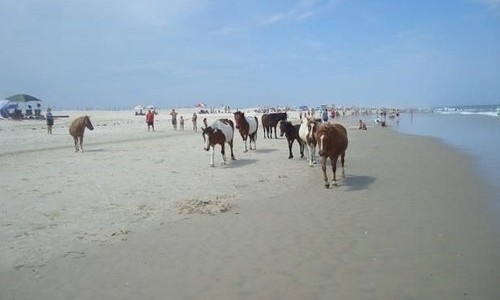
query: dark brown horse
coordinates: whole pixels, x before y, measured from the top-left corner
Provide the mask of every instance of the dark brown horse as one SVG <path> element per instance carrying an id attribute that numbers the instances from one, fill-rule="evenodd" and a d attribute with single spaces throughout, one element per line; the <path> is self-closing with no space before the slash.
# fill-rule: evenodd
<path id="1" fill-rule="evenodd" d="M 85 128 L 87 128 L 91 130 L 95 129 L 94 128 L 90 120 L 89 116 L 82 116 L 77 118 L 70 124 L 69 131 L 70 135 L 74 138 L 75 152 L 79 151 L 83 152 L 83 139 Z"/>
<path id="2" fill-rule="evenodd" d="M 332 184 L 337 187 L 336 172 L 336 165 L 339 155 L 341 159 L 342 171 L 343 178 L 345 178 L 344 161 L 345 163 L 345 154 L 348 144 L 347 131 L 345 127 L 339 124 L 326 123 L 319 127 L 316 132 L 316 137 L 318 144 L 319 154 L 322 158 L 322 169 L 324 177 L 325 187 L 329 188 L 328 178 L 326 172 L 326 162 L 329 157 L 331 162 L 333 175 Z"/>
<path id="3" fill-rule="evenodd" d="M 245 147 L 244 152 L 248 152 L 247 145 L 247 141 L 248 137 L 250 138 L 249 145 L 250 150 L 254 149 L 255 151 L 256 147 L 257 132 L 258 126 L 258 121 L 257 117 L 245 116 L 243 112 L 237 110 L 234 115 L 236 126 L 235 126 L 239 131 L 242 138 L 244 142 Z M 255 147 L 252 149 L 252 141 Z"/>
<path id="4" fill-rule="evenodd" d="M 221 147 L 221 152 L 223 159 L 223 164 L 226 164 L 225 147 L 225 143 L 229 144 L 231 152 L 231 159 L 235 160 L 233 151 L 233 147 L 234 125 L 232 121 L 228 119 L 219 119 L 214 122 L 211 126 L 208 127 L 206 118 L 202 119 L 206 128 L 202 128 L 202 135 L 204 139 L 204 150 L 211 150 L 211 155 L 210 166 L 214 167 L 214 148 L 218 143 Z"/>
<path id="5" fill-rule="evenodd" d="M 304 157 L 304 144 L 302 140 L 300 138 L 298 134 L 300 126 L 300 124 L 294 125 L 289 121 L 280 121 L 279 124 L 280 131 L 280 135 L 282 138 L 284 134 L 285 135 L 288 143 L 289 151 L 289 159 L 293 159 L 292 147 L 295 140 L 299 143 L 301 158 Z"/>
<path id="6" fill-rule="evenodd" d="M 276 139 L 277 137 L 277 126 L 280 120 L 281 121 L 286 121 L 287 119 L 287 113 L 271 113 L 269 114 L 263 114 L 261 118 L 264 135 L 264 138 L 272 138 L 273 129 L 274 127 L 274 133 Z"/>

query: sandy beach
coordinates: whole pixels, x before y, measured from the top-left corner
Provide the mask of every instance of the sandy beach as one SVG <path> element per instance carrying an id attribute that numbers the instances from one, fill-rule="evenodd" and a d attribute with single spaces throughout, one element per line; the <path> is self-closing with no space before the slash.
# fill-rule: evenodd
<path id="1" fill-rule="evenodd" d="M 493 299 L 500 299 L 500 233 L 487 204 L 489 189 L 476 173 L 471 158 L 431 138 L 405 135 L 388 128 L 369 126 L 368 131 L 360 131 L 354 118 L 338 119 L 348 128 L 349 146 L 346 157 L 346 176 L 336 188 L 324 189 L 320 164 L 310 168 L 294 144 L 294 158 L 289 160 L 286 138 L 265 139 L 259 127 L 257 150 L 244 153 L 241 137 L 235 133 L 235 160 L 224 166 L 217 147 L 214 168 L 209 167 L 209 152 L 204 151 L 202 134 L 191 130 L 192 109 L 180 109 L 178 113 L 186 118 L 185 131 L 173 131 L 167 110 L 160 110 L 155 122 L 156 132 L 148 132 L 144 116 L 134 116 L 132 111 L 53 112 L 57 115 L 70 115 L 68 119 L 57 119 L 51 136 L 47 134 L 44 121 L 0 121 L 0 205 L 0 299 Z M 67 128 L 71 120 L 83 114 L 89 114 L 96 130 L 85 132 L 84 153 L 75 153 Z M 196 204 L 214 204 L 202 213 L 196 211 Z M 206 115 L 209 122 L 232 114 Z M 291 112 L 290 121 L 299 123 L 298 113 Z M 200 128 L 204 114 L 197 119 Z"/>

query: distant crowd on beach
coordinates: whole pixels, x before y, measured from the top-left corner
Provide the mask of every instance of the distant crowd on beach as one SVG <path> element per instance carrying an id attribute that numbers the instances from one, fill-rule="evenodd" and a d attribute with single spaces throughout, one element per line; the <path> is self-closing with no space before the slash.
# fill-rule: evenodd
<path id="1" fill-rule="evenodd" d="M 324 122 L 347 116 L 364 116 L 373 115 L 377 116 L 373 120 L 373 124 L 378 126 L 385 127 L 387 126 L 387 118 L 394 119 L 398 124 L 399 122 L 401 110 L 396 108 L 391 109 L 381 108 L 376 109 L 370 108 L 322 108 L 318 109 L 312 108 L 303 109 L 299 109 L 299 117 L 300 121 L 304 117 L 308 118 L 313 117 L 317 118 Z M 232 109 L 228 106 L 223 106 L 222 109 L 218 109 L 211 108 L 208 110 L 202 108 L 198 109 L 198 113 L 194 112 L 190 119 L 192 124 L 192 130 L 196 132 L 198 129 L 198 114 L 230 113 Z M 181 132 L 185 130 L 185 123 L 186 119 L 173 108 L 169 113 L 173 130 L 177 131 L 178 128 Z M 154 131 L 154 116 L 158 114 L 158 110 L 152 107 L 151 106 L 145 116 L 148 129 L 148 131 Z M 286 108 L 259 107 L 253 111 L 259 113 L 285 112 L 290 111 L 294 111 L 294 109 Z M 359 121 L 359 130 L 367 130 L 366 122 L 361 119 Z M 136 110 L 136 115 L 144 115 L 141 110 L 139 114 Z"/>

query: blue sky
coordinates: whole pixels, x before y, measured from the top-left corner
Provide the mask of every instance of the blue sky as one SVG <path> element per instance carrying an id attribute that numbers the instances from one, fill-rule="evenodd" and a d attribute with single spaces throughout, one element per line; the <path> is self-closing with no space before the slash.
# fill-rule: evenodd
<path id="1" fill-rule="evenodd" d="M 0 99 L 19 93 L 27 93 L 43 99 L 45 104 L 61 108 L 97 108 L 132 107 L 138 104 L 152 104 L 161 107 L 191 106 L 200 101 L 216 106 L 226 104 L 232 107 L 253 107 L 259 105 L 316 105 L 322 103 L 334 103 L 340 105 L 416 107 L 444 105 L 487 104 L 500 103 L 500 0 L 312 0 L 290 1 L 254 0 L 149 0 L 137 1 L 115 0 L 0 0 Z"/>

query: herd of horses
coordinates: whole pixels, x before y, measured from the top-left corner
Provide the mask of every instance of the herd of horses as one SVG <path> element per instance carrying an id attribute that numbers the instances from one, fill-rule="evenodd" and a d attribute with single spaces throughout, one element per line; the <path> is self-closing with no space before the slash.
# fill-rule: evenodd
<path id="1" fill-rule="evenodd" d="M 345 154 L 348 144 L 347 131 L 345 127 L 340 124 L 322 123 L 320 119 L 310 118 L 303 118 L 300 124 L 292 124 L 287 118 L 287 113 L 272 113 L 263 115 L 261 119 L 265 137 L 272 138 L 272 128 L 277 139 L 276 127 L 279 127 L 281 137 L 285 136 L 288 142 L 289 154 L 288 159 L 293 158 L 292 147 L 295 140 L 299 145 L 301 157 L 304 157 L 304 150 L 307 146 L 307 159 L 310 166 L 316 165 L 316 148 L 318 148 L 318 154 L 322 159 L 321 166 L 324 178 L 324 183 L 326 188 L 330 187 L 326 169 L 327 160 L 330 159 L 332 170 L 332 185 L 337 186 L 336 171 L 336 166 L 339 156 L 341 161 L 342 175 L 345 179 L 344 165 L 345 161 Z M 223 164 L 227 163 L 225 151 L 225 144 L 229 145 L 232 160 L 235 160 L 233 146 L 235 128 L 238 130 L 244 142 L 244 152 L 256 149 L 257 132 L 259 124 L 258 118 L 254 116 L 246 116 L 242 111 L 236 111 L 234 115 L 234 123 L 231 119 L 223 118 L 217 119 L 209 126 L 205 117 L 203 121 L 205 128 L 201 128 L 204 141 L 204 150 L 211 152 L 210 159 L 210 166 L 214 167 L 214 154 L 216 145 L 220 145 Z M 74 119 L 69 128 L 69 132 L 74 140 L 75 152 L 83 151 L 83 138 L 85 129 L 94 130 L 93 126 L 88 115 Z"/>
<path id="2" fill-rule="evenodd" d="M 308 162 L 311 167 L 316 163 L 316 149 L 318 146 L 318 153 L 322 160 L 321 166 L 323 174 L 325 187 L 329 189 L 330 185 L 326 171 L 326 164 L 328 159 L 330 159 L 332 170 L 332 185 L 337 187 L 336 166 L 339 157 L 340 157 L 342 169 L 342 175 L 345 179 L 345 154 L 348 144 L 347 131 L 345 127 L 340 124 L 324 123 L 317 119 L 313 118 L 303 118 L 301 124 L 295 125 L 288 121 L 286 113 L 277 113 L 275 114 L 264 114 L 261 119 L 265 137 L 272 138 L 272 130 L 274 127 L 275 133 L 275 138 L 277 138 L 276 127 L 279 127 L 281 138 L 284 134 L 288 142 L 289 154 L 289 159 L 293 158 L 292 148 L 294 141 L 298 142 L 300 150 L 301 158 L 304 157 L 304 148 L 307 147 L 308 151 Z M 217 119 L 209 127 L 205 118 L 203 121 L 205 126 L 202 130 L 202 134 L 204 141 L 204 150 L 211 151 L 210 166 L 214 167 L 214 154 L 216 145 L 221 145 L 221 152 L 224 164 L 226 163 L 225 144 L 229 145 L 231 152 L 231 157 L 234 161 L 233 143 L 235 127 L 238 130 L 244 142 L 244 152 L 248 152 L 247 141 L 249 138 L 250 150 L 256 149 L 257 130 L 259 123 L 257 117 L 251 116 L 245 116 L 243 112 L 234 112 L 234 116 L 236 127 L 230 119 Z"/>

